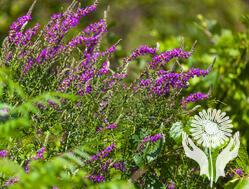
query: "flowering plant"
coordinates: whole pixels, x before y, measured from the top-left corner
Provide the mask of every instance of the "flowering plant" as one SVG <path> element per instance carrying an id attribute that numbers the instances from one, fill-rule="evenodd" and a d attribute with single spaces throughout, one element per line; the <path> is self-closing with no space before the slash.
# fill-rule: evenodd
<path id="1" fill-rule="evenodd" d="M 169 129 L 172 123 L 178 120 L 185 120 L 189 113 L 189 104 L 208 99 L 210 95 L 199 92 L 193 93 L 186 97 L 183 93 L 191 85 L 190 80 L 195 77 L 205 77 L 211 71 L 211 67 L 204 69 L 197 68 L 183 69 L 181 64 L 193 54 L 194 48 L 186 51 L 183 46 L 165 51 L 160 51 L 158 47 L 140 46 L 122 60 L 115 60 L 115 54 L 121 47 L 120 40 L 106 45 L 105 36 L 108 31 L 108 23 L 106 17 L 88 25 L 77 35 L 71 38 L 67 35 L 80 23 L 80 20 L 94 12 L 98 5 L 97 1 L 88 7 L 81 8 L 78 2 L 74 1 L 64 12 L 52 15 L 48 23 L 43 27 L 37 24 L 27 29 L 32 19 L 32 9 L 25 15 L 17 19 L 10 27 L 9 33 L 2 46 L 1 55 L 1 66 L 9 69 L 13 75 L 13 79 L 24 91 L 31 98 L 49 91 L 56 96 L 47 98 L 29 102 L 36 111 L 26 111 L 28 130 L 16 128 L 15 132 L 20 133 L 22 137 L 8 137 L 0 145 L 1 155 L 0 166 L 7 162 L 16 167 L 19 171 L 15 173 L 4 171 L 0 185 L 30 188 L 31 184 L 43 187 L 74 188 L 89 187 L 102 183 L 107 187 L 109 181 L 122 180 L 131 180 L 136 187 L 143 188 L 150 188 L 152 183 L 155 186 L 173 188 L 186 186 L 182 181 L 182 177 L 186 177 L 186 183 L 193 179 L 186 176 L 190 173 L 185 167 L 181 148 L 174 149 L 174 142 L 169 136 Z M 131 65 L 139 62 L 143 58 L 147 59 L 147 63 L 135 79 L 130 79 Z M 12 107 L 26 100 L 18 97 L 10 98 L 4 93 L 1 100 Z M 11 115 L 0 127 L 9 122 L 15 115 Z M 199 179 L 193 186 L 203 185 Z M 177 174 L 177 169 L 182 169 L 181 173 Z M 38 181 L 37 176 L 42 179 Z M 165 170 L 166 165 L 169 169 Z M 48 174 L 51 178 L 47 179 Z M 20 148 L 16 147 L 17 143 Z"/>

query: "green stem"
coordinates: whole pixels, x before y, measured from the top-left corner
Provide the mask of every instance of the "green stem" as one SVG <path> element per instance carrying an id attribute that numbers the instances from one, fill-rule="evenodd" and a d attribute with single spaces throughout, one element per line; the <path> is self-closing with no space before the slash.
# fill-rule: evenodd
<path id="1" fill-rule="evenodd" d="M 210 181 L 210 186 L 212 189 L 213 183 L 213 164 L 211 151 L 211 147 L 209 147 L 209 154 L 210 162 L 211 166 L 210 164 L 211 168 Z"/>

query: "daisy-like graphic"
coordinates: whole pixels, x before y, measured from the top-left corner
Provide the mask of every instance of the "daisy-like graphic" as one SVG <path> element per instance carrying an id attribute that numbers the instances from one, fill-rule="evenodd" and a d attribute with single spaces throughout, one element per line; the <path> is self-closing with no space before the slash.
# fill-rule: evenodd
<path id="1" fill-rule="evenodd" d="M 206 110 L 199 112 L 199 115 L 195 115 L 193 119 L 191 121 L 191 127 L 190 131 L 192 136 L 197 142 L 199 144 L 203 146 L 204 147 L 211 148 L 215 148 L 221 145 L 226 141 L 232 136 L 232 130 L 233 124 L 232 126 L 231 121 L 225 112 L 221 112 L 221 110 L 218 110 L 209 108 L 206 112 Z"/>

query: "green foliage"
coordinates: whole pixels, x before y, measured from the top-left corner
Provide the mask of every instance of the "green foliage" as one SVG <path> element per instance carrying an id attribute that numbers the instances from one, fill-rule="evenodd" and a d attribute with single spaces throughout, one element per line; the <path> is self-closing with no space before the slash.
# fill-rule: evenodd
<path id="1" fill-rule="evenodd" d="M 183 132 L 183 128 L 181 127 L 183 127 L 181 122 L 177 122 L 173 123 L 171 127 L 169 133 L 171 138 L 172 137 L 176 142 L 180 143 L 178 142 L 181 142 L 181 137 Z"/>
<path id="2" fill-rule="evenodd" d="M 0 160 L 1 170 L 1 175 L 8 176 L 17 177 L 20 181 L 16 184 L 10 187 L 11 188 L 19 189 L 24 188 L 30 189 L 36 186 L 36 188 L 41 189 L 56 186 L 60 188 L 87 188 L 96 188 L 87 178 L 87 175 L 83 168 L 85 166 L 84 159 L 88 158 L 88 155 L 81 149 L 77 149 L 73 151 L 54 158 L 47 162 L 33 161 L 30 166 L 32 167 L 30 174 L 25 173 L 22 167 L 12 161 L 5 159 Z M 133 189 L 132 185 L 126 182 L 118 181 L 109 182 L 99 185 L 97 188 L 111 188 L 115 189 L 119 186 L 122 188 L 128 188 Z"/>
<path id="3" fill-rule="evenodd" d="M 235 128 L 241 132 L 243 145 L 248 143 L 249 107 L 248 101 L 249 83 L 248 74 L 249 70 L 248 57 L 249 37 L 247 28 L 242 32 L 236 33 L 232 30 L 222 28 L 216 20 L 210 20 L 201 15 L 197 15 L 198 23 L 193 24 L 193 17 L 198 13 L 194 12 L 189 17 L 185 17 L 190 8 L 208 6 L 209 11 L 215 5 L 213 1 L 206 0 L 203 2 L 159 1 L 160 3 L 149 1 L 123 1 L 122 6 L 141 11 L 141 15 L 128 20 L 124 15 L 120 21 L 121 28 L 127 28 L 122 35 L 128 38 L 138 36 L 138 40 L 127 40 L 129 44 L 124 42 L 126 48 L 136 47 L 137 43 L 146 39 L 146 43 L 152 43 L 152 39 L 160 40 L 158 48 L 162 51 L 174 48 L 180 45 L 190 47 L 194 41 L 198 38 L 198 45 L 188 63 L 178 65 L 183 61 L 177 60 L 172 64 L 166 65 L 165 69 L 169 70 L 180 69 L 185 70 L 189 68 L 198 66 L 205 68 L 212 66 L 212 73 L 205 79 L 193 79 L 186 91 L 174 91 L 169 95 L 161 97 L 150 95 L 145 91 L 139 90 L 134 92 L 132 86 L 141 75 L 147 71 L 147 57 L 131 64 L 118 67 L 116 63 L 122 63 L 120 57 L 128 52 L 121 51 L 122 47 L 118 45 L 111 69 L 112 75 L 123 69 L 130 77 L 104 92 L 100 92 L 105 78 L 95 77 L 92 81 L 96 89 L 92 93 L 81 96 L 76 96 L 77 91 L 76 87 L 71 87 L 64 93 L 58 92 L 58 87 L 70 69 L 79 64 L 83 56 L 80 47 L 72 52 L 63 53 L 53 59 L 37 65 L 27 74 L 22 73 L 21 66 L 26 63 L 26 59 L 19 59 L 16 55 L 11 61 L 6 63 L 4 56 L 8 49 L 17 54 L 23 49 L 20 45 L 15 50 L 12 45 L 3 48 L 1 52 L 2 59 L 0 73 L 0 149 L 7 149 L 9 153 L 8 158 L 0 159 L 0 186 L 4 187 L 6 181 L 12 177 L 20 180 L 9 188 L 51 188 L 55 185 L 59 188 L 136 188 L 165 188 L 169 183 L 174 182 L 177 188 L 209 188 L 208 180 L 200 176 L 196 163 L 185 157 L 181 144 L 181 135 L 183 131 L 188 132 L 188 121 L 197 111 L 199 107 L 210 107 L 221 108 L 229 113 L 233 121 Z M 232 179 L 227 177 L 217 182 L 217 187 L 234 188 L 242 189 L 248 187 L 249 162 L 247 148 L 242 146 L 236 161 L 229 164 L 227 171 L 234 174 Z M 197 90 L 211 93 L 211 100 L 192 108 L 193 104 L 189 105 L 184 109 L 180 105 L 181 96 Z M 238 23 L 237 19 L 240 12 L 232 14 L 224 1 L 220 1 L 218 6 L 220 13 L 215 17 L 227 25 Z M 109 145 L 116 143 L 116 148 L 108 157 L 93 162 L 89 162 L 93 155 L 98 153 Z M 105 183 L 95 184 L 89 180 L 89 176 L 100 172 L 104 165 L 110 161 L 109 170 L 103 173 L 106 179 Z M 36 47 L 31 45 L 26 48 L 37 54 L 46 44 L 42 39 L 38 38 Z M 143 144 L 143 138 L 158 133 L 163 134 L 159 141 Z M 108 33 L 108 39 L 98 46 L 101 50 L 110 42 L 116 41 L 117 36 Z M 46 151 L 43 160 L 34 160 L 35 155 L 41 147 L 45 147 Z M 124 161 L 126 170 L 123 172 L 112 167 L 114 162 Z M 166 37 L 186 30 L 187 36 L 184 41 L 175 37 Z M 116 18 L 120 18 L 120 1 L 113 6 L 118 8 L 110 15 Z M 170 28 L 161 22 L 166 20 L 179 20 L 180 24 L 172 23 Z M 235 168 L 241 168 L 245 174 L 241 177 L 234 173 Z M 243 13 L 242 7 L 236 3 L 241 1 L 228 1 Z M 111 123 L 117 124 L 117 129 L 109 130 L 105 127 Z M 243 16 L 243 23 L 248 27 L 248 16 Z M 30 170 L 28 174 L 24 171 L 29 161 Z M 180 14 L 176 14 L 174 6 L 180 7 Z M 146 14 L 153 16 L 144 20 Z M 124 19 L 132 22 L 124 24 Z M 231 18 L 226 20 L 227 13 Z M 148 38 L 144 38 L 144 34 L 148 34 Z M 102 60 L 95 65 L 100 66 Z M 166 7 L 164 3 L 172 5 Z M 211 65 L 215 58 L 215 64 Z M 143 20 L 139 25 L 139 20 Z"/>
<path id="4" fill-rule="evenodd" d="M 234 179 L 228 182 L 224 187 L 226 189 L 245 189 L 249 187 L 249 182 L 248 178 L 240 178 L 242 179 L 237 178 L 235 179 Z"/>
<path id="5" fill-rule="evenodd" d="M 239 167 L 247 174 L 249 174 L 249 159 L 247 150 L 245 146 L 243 144 L 240 148 L 239 154 L 237 159 L 236 161 L 238 165 L 238 167 Z"/>

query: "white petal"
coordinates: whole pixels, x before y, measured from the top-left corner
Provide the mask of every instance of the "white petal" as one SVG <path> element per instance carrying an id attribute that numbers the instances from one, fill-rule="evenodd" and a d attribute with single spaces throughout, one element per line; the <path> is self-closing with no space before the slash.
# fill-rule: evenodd
<path id="1" fill-rule="evenodd" d="M 222 119 L 227 115 L 225 114 L 227 113 L 223 112 L 221 113 L 219 118 Z"/>
<path id="2" fill-rule="evenodd" d="M 203 110 L 202 112 L 205 119 L 210 120 L 210 118 L 206 110 Z"/>
<path id="3" fill-rule="evenodd" d="M 221 110 L 218 110 L 216 113 L 214 121 L 215 119 L 217 121 L 218 120 L 220 116 Z"/>
<path id="4" fill-rule="evenodd" d="M 197 115 L 195 115 L 194 118 L 195 120 L 200 121 L 202 120 L 201 117 L 200 117 Z"/>
<path id="5" fill-rule="evenodd" d="M 212 109 L 210 107 L 207 111 L 208 117 L 209 120 L 213 121 L 212 118 Z"/>
<path id="6" fill-rule="evenodd" d="M 217 111 L 216 109 L 213 109 L 211 120 L 214 121 L 215 119 L 215 118 Z"/>
<path id="7" fill-rule="evenodd" d="M 231 124 L 225 124 L 227 123 L 223 124 L 224 123 L 220 124 L 220 126 L 218 127 L 223 128 L 233 128 L 233 125 Z"/>
<path id="8" fill-rule="evenodd" d="M 232 122 L 229 118 L 228 116 L 228 118 L 223 120 L 218 124 L 230 124 Z"/>

